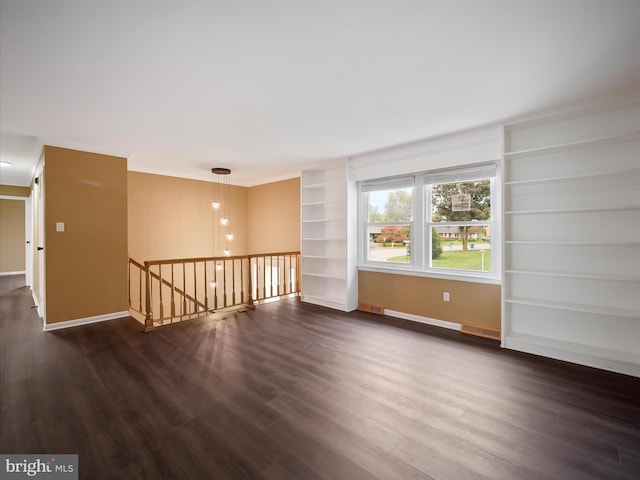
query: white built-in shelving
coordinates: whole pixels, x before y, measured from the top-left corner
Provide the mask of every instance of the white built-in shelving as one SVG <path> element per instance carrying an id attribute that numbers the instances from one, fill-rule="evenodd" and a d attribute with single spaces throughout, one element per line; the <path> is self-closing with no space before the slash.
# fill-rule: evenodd
<path id="1" fill-rule="evenodd" d="M 594 147 L 598 147 L 613 144 L 617 144 L 640 139 L 640 131 L 633 128 L 630 132 L 593 138 L 583 138 L 575 141 L 564 143 L 546 145 L 514 151 L 505 151 L 504 156 L 508 159 L 514 159 L 563 152 L 573 150 L 585 150 Z"/>
<path id="2" fill-rule="evenodd" d="M 597 172 L 578 175 L 573 175 L 557 177 L 552 177 L 520 180 L 516 181 L 508 181 L 504 184 L 508 186 L 513 185 L 518 185 L 542 183 L 542 184 L 547 183 L 561 182 L 587 180 L 597 180 L 599 176 L 603 178 L 610 177 L 614 177 L 620 175 L 637 175 L 640 171 L 637 169 L 622 169 L 617 171 Z"/>
<path id="3" fill-rule="evenodd" d="M 357 281 L 355 264 L 356 260 L 355 221 L 348 221 L 355 215 L 355 183 L 348 181 L 347 160 L 341 160 L 326 163 L 320 166 L 303 170 L 301 174 L 301 209 L 302 223 L 301 227 L 302 287 L 302 300 L 307 302 L 347 311 L 354 310 L 357 305 Z"/>
<path id="4" fill-rule="evenodd" d="M 503 346 L 640 376 L 640 108 L 636 105 L 600 111 L 594 110 L 507 126 L 505 132 L 504 177 Z"/>

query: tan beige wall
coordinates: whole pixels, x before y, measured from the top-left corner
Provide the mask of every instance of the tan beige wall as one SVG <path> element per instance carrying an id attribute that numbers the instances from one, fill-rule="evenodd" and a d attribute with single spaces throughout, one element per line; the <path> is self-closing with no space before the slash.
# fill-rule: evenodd
<path id="1" fill-rule="evenodd" d="M 501 308 L 500 285 L 495 285 L 392 274 L 364 271 L 360 271 L 358 278 L 359 302 L 382 305 L 387 309 L 455 323 L 464 323 L 500 329 Z M 443 292 L 450 292 L 450 302 L 443 302 Z"/>
<path id="2" fill-rule="evenodd" d="M 25 272 L 25 201 L 8 199 L 0 199 L 0 273 L 15 272 Z"/>
<path id="3" fill-rule="evenodd" d="M 209 182 L 135 172 L 128 172 L 128 209 L 129 255 L 137 261 L 199 257 L 220 256 L 224 247 L 224 235 L 214 217 L 211 205 L 213 198 L 213 184 Z M 248 193 L 246 187 L 231 186 L 231 229 L 236 238 L 229 245 L 232 255 L 244 255 L 248 253 L 247 201 Z"/>
<path id="4" fill-rule="evenodd" d="M 31 192 L 30 187 L 11 186 L 5 185 L 0 185 L 0 195 L 12 196 L 29 197 Z"/>
<path id="5" fill-rule="evenodd" d="M 54 147 L 45 146 L 45 264 L 46 286 L 46 320 L 48 324 L 124 311 L 128 309 L 127 276 L 127 160 L 122 158 Z M 56 232 L 56 222 L 65 222 L 65 232 Z"/>
<path id="6" fill-rule="evenodd" d="M 286 180 L 257 186 L 249 188 L 249 253 L 270 253 L 294 251 L 300 251 L 300 178 Z"/>

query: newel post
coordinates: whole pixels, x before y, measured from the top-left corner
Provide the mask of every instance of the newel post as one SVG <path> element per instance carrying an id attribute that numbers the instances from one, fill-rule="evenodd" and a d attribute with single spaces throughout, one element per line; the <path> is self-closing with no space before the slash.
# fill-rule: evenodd
<path id="1" fill-rule="evenodd" d="M 252 255 L 248 255 L 248 300 L 246 305 L 247 309 L 251 309 L 249 310 L 255 309 L 255 305 L 254 305 L 252 296 L 253 292 L 252 283 Z"/>
<path id="2" fill-rule="evenodd" d="M 149 263 L 145 261 L 145 276 L 146 278 L 145 283 L 146 287 L 145 296 L 145 312 L 146 310 L 144 332 L 149 332 L 155 330 L 155 327 L 153 323 L 153 319 L 151 299 L 151 277 Z"/>

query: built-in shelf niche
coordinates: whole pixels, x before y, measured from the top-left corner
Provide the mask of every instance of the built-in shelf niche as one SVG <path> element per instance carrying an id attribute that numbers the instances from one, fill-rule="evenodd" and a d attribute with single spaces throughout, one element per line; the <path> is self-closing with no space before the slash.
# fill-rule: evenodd
<path id="1" fill-rule="evenodd" d="M 533 353 L 538 353 L 640 376 L 640 133 L 640 108 L 635 106 L 601 111 L 593 111 L 533 121 L 507 127 L 505 133 L 504 182 L 503 345 Z"/>
<path id="2" fill-rule="evenodd" d="M 355 218 L 355 184 L 348 179 L 346 160 L 325 163 L 317 167 L 303 170 L 301 176 L 301 207 L 302 223 L 301 227 L 302 287 L 302 300 L 307 302 L 347 311 L 354 310 L 357 305 L 357 280 L 355 264 L 356 259 Z"/>

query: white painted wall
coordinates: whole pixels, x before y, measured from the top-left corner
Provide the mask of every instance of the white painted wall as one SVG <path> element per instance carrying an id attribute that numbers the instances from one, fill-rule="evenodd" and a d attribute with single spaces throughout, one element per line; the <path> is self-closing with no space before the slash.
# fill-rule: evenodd
<path id="1" fill-rule="evenodd" d="M 502 154 L 502 126 L 491 126 L 415 142 L 399 146 L 351 157 L 349 161 L 349 173 L 351 181 L 358 181 L 439 169 L 499 160 Z"/>

